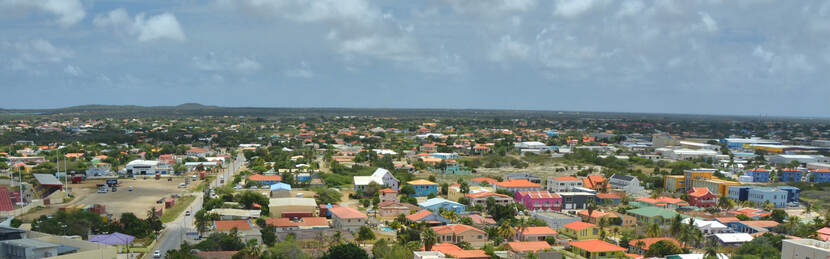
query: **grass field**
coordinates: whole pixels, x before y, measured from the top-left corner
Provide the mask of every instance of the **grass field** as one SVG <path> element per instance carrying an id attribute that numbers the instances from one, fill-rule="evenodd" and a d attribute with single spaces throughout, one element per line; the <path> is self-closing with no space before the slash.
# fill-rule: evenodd
<path id="1" fill-rule="evenodd" d="M 176 200 L 176 204 L 172 207 L 168 209 L 165 209 L 161 219 L 162 223 L 166 223 L 174 221 L 182 212 L 186 210 L 195 199 L 195 196 L 183 196 Z"/>

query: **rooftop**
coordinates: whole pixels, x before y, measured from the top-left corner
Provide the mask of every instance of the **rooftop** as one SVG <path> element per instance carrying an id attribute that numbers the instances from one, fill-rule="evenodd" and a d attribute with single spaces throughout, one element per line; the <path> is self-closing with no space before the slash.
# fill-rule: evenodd
<path id="1" fill-rule="evenodd" d="M 627 251 L 627 249 L 604 241 L 598 240 L 584 240 L 582 241 L 573 241 L 568 244 L 572 246 L 576 247 L 589 252 L 600 252 Z"/>
<path id="2" fill-rule="evenodd" d="M 547 242 L 543 241 L 529 241 L 525 242 L 508 242 L 508 247 L 509 245 L 510 250 L 518 252 L 526 252 L 533 251 L 533 252 L 541 250 L 550 249 L 552 248 Z"/>
<path id="3" fill-rule="evenodd" d="M 367 215 L 353 208 L 342 206 L 338 207 L 335 207 L 328 210 L 333 214 L 331 215 L 335 215 L 339 218 L 367 218 Z"/>
<path id="4" fill-rule="evenodd" d="M 597 226 L 595 224 L 584 222 L 578 221 L 574 221 L 576 222 L 573 222 L 563 225 L 564 228 L 567 228 L 575 230 L 580 230 L 585 228 Z"/>

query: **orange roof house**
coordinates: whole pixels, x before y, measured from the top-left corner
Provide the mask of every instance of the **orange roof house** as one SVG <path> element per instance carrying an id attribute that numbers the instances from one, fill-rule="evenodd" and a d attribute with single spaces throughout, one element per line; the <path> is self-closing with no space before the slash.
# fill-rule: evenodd
<path id="1" fill-rule="evenodd" d="M 601 175 L 590 175 L 583 179 L 583 187 L 591 189 L 598 190 L 602 187 L 607 184 L 606 179 Z"/>
<path id="2" fill-rule="evenodd" d="M 483 250 L 465 250 L 451 243 L 443 242 L 432 246 L 431 251 L 437 251 L 443 253 L 443 254 L 452 256 L 454 258 L 477 259 L 488 259 L 491 257 Z"/>
<path id="3" fill-rule="evenodd" d="M 267 175 L 255 174 L 248 177 L 248 180 L 252 181 L 261 182 L 267 184 L 272 184 L 278 182 L 282 180 L 281 176 L 277 175 Z"/>
<path id="4" fill-rule="evenodd" d="M 658 237 L 654 238 L 647 238 L 631 240 L 629 242 L 629 246 L 633 253 L 641 254 L 645 254 L 648 249 L 654 244 L 660 241 L 668 241 L 674 243 L 677 247 L 682 248 L 681 244 L 673 238 L 667 237 Z M 644 244 L 639 247 L 637 244 L 641 242 Z"/>
<path id="5" fill-rule="evenodd" d="M 586 258 L 598 258 L 597 255 L 602 253 L 606 254 L 604 258 L 614 258 L 614 255 L 624 255 L 624 253 L 627 249 L 604 241 L 598 240 L 584 240 L 580 241 L 573 241 L 568 243 L 573 249 L 574 253 Z"/>
<path id="6" fill-rule="evenodd" d="M 530 252 L 539 252 L 537 251 L 552 249 L 552 248 L 547 242 L 543 241 L 527 241 L 523 242 L 517 241 L 512 242 L 508 242 L 508 246 L 509 250 L 517 253 L 524 254 Z"/>
<path id="7" fill-rule="evenodd" d="M 481 185 L 482 182 L 486 182 L 491 186 L 498 182 L 498 180 L 492 178 L 484 177 L 477 177 L 470 180 L 473 185 Z"/>
<path id="8" fill-rule="evenodd" d="M 219 231 L 229 231 L 235 228 L 238 230 L 251 230 L 252 228 L 250 221 L 246 220 L 220 220 L 218 221 L 214 221 L 214 230 Z"/>
<path id="9" fill-rule="evenodd" d="M 536 227 L 527 227 L 522 230 L 522 229 L 517 230 L 517 236 L 516 234 L 518 240 L 527 241 L 545 241 L 546 238 L 550 236 L 555 236 L 558 232 L 548 226 L 538 226 Z"/>

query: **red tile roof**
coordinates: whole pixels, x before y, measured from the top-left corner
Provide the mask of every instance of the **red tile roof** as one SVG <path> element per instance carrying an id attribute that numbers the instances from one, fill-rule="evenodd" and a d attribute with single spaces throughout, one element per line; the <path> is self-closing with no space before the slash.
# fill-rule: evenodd
<path id="1" fill-rule="evenodd" d="M 748 226 L 765 228 L 769 228 L 779 226 L 777 225 L 781 224 L 775 221 L 767 220 L 759 220 L 755 221 L 740 221 L 740 223 L 741 223 Z"/>
<path id="2" fill-rule="evenodd" d="M 423 218 L 432 214 L 432 212 L 428 210 L 422 210 L 418 212 L 410 215 L 407 215 L 406 218 L 411 221 L 417 221 L 423 219 Z"/>
<path id="3" fill-rule="evenodd" d="M 305 226 L 327 226 L 329 221 L 324 217 L 305 217 L 300 219 L 300 221 L 293 221 L 288 218 L 266 218 L 266 224 L 271 225 L 277 227 L 285 227 L 298 226 L 296 227 Z"/>
<path id="4" fill-rule="evenodd" d="M 554 178 L 554 180 L 559 181 L 578 181 L 581 179 L 571 176 L 561 176 L 563 177 L 558 177 Z"/>
<path id="5" fill-rule="evenodd" d="M 495 183 L 495 185 L 500 186 L 506 188 L 511 188 L 532 187 L 541 187 L 541 185 L 534 183 L 531 182 L 525 179 L 520 179 L 516 180 L 509 180 L 501 182 Z"/>
<path id="6" fill-rule="evenodd" d="M 502 194 L 490 192 L 480 192 L 476 193 L 469 193 L 465 195 L 468 198 L 484 198 L 492 196 L 495 196 L 505 198 L 510 198 L 509 196 Z"/>
<path id="7" fill-rule="evenodd" d="M 584 222 L 579 221 L 575 221 L 564 225 L 563 227 L 575 230 L 580 230 L 585 228 L 597 226 L 595 224 Z"/>
<path id="8" fill-rule="evenodd" d="M 554 235 L 558 233 L 553 229 L 548 226 L 539 226 L 537 227 L 526 227 L 523 232 L 522 230 L 522 235 Z"/>
<path id="9" fill-rule="evenodd" d="M 664 240 L 672 242 L 679 247 L 681 247 L 681 244 L 676 240 L 672 238 L 666 237 L 658 237 L 654 238 L 647 238 L 631 240 L 629 241 L 629 245 L 633 247 L 637 247 L 636 243 L 637 244 L 640 240 L 641 241 L 645 244 L 641 247 L 638 247 L 644 250 L 648 250 L 653 244 Z"/>
<path id="10" fill-rule="evenodd" d="M 340 218 L 368 218 L 367 215 L 353 208 L 341 206 L 342 207 L 336 207 L 329 209 L 329 213 L 330 212 L 334 215 L 335 215 Z"/>
<path id="11" fill-rule="evenodd" d="M 0 211 L 10 211 L 14 210 L 14 209 L 10 196 L 8 189 L 4 186 L 0 186 Z"/>
<path id="12" fill-rule="evenodd" d="M 711 194 L 713 195 L 709 189 L 705 187 L 694 187 L 692 191 L 689 194 L 689 196 L 697 197 L 701 197 Z"/>
<path id="13" fill-rule="evenodd" d="M 734 217 L 717 217 L 714 219 L 722 223 L 733 222 L 741 221 L 738 218 Z"/>
<path id="14" fill-rule="evenodd" d="M 235 228 L 238 230 L 248 230 L 252 229 L 250 222 L 247 220 L 222 220 L 218 221 L 214 221 L 215 226 L 215 230 L 220 231 L 226 231 Z"/>
<path id="15" fill-rule="evenodd" d="M 628 251 L 625 248 L 615 245 L 599 240 L 585 240 L 581 241 L 573 241 L 568 244 L 575 247 L 576 247 L 589 252 L 598 252 L 621 251 Z"/>
<path id="16" fill-rule="evenodd" d="M 281 176 L 277 175 L 267 175 L 255 174 L 248 177 L 248 179 L 252 181 L 280 181 L 282 180 Z"/>
<path id="17" fill-rule="evenodd" d="M 497 223 L 493 218 L 489 217 L 482 217 L 481 215 L 475 214 L 470 214 L 468 217 L 472 219 L 474 224 L 480 224 L 484 225 L 488 224 L 490 225 L 494 225 Z"/>
<path id="18" fill-rule="evenodd" d="M 593 210 L 590 216 L 592 218 L 600 218 L 608 214 L 609 213 L 601 212 L 603 211 Z M 588 214 L 588 210 L 582 210 L 578 212 L 578 215 L 583 216 L 589 216 Z"/>
<path id="19" fill-rule="evenodd" d="M 508 242 L 508 247 L 509 245 L 510 250 L 517 252 L 527 252 L 531 251 L 533 252 L 541 250 L 550 249 L 552 248 L 547 242 L 543 241 L 529 241 L 525 242 Z"/>
<path id="20" fill-rule="evenodd" d="M 386 188 L 379 191 L 381 193 L 396 193 L 398 192 L 390 188 Z"/>
<path id="21" fill-rule="evenodd" d="M 471 226 L 459 224 L 453 224 L 449 225 L 441 226 L 431 228 L 438 234 L 444 235 L 449 234 L 458 234 L 469 231 L 473 231 L 481 233 L 486 233 L 486 232 L 477 228 Z"/>
<path id="22" fill-rule="evenodd" d="M 492 185 L 498 182 L 498 180 L 492 178 L 484 177 L 479 177 L 471 179 L 471 182 L 487 182 Z"/>
<path id="23" fill-rule="evenodd" d="M 596 194 L 596 197 L 602 199 L 621 199 L 621 197 L 615 194 L 609 193 L 600 193 Z"/>

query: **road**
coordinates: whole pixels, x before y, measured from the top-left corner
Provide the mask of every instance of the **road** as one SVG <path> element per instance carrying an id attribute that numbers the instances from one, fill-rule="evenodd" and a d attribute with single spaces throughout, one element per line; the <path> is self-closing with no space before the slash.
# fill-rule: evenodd
<path id="1" fill-rule="evenodd" d="M 193 193 L 196 198 L 189 209 L 191 215 L 187 216 L 183 213 L 175 220 L 169 223 L 165 224 L 165 232 L 156 243 L 154 249 L 145 254 L 144 258 L 152 258 L 153 251 L 160 250 L 163 258 L 167 251 L 180 248 L 181 244 L 185 240 L 187 232 L 195 232 L 195 216 L 196 212 L 202 209 L 203 199 L 204 192 Z M 238 156 L 227 170 L 224 170 L 223 175 L 228 182 L 245 163 L 245 158 L 241 151 Z M 220 181 L 218 177 L 211 182 L 210 187 L 215 187 L 220 185 Z"/>

